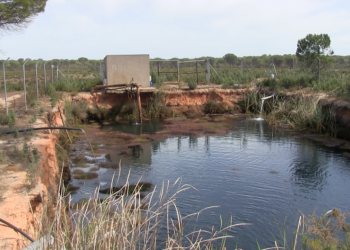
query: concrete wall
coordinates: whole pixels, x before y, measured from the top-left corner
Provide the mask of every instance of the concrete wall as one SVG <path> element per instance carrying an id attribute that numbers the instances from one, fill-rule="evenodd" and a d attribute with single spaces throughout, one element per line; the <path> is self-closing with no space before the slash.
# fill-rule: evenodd
<path id="1" fill-rule="evenodd" d="M 150 77 L 150 70 L 149 55 L 109 55 L 105 57 L 106 77 L 108 85 L 130 83 L 131 80 L 134 79 L 134 82 L 142 86 L 142 87 L 146 87 L 150 86 L 149 75 Z"/>

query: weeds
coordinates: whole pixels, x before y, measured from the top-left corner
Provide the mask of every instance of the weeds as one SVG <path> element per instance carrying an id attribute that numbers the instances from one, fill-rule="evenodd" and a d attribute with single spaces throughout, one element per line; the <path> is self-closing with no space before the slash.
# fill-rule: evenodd
<path id="1" fill-rule="evenodd" d="M 208 101 L 204 106 L 204 113 L 207 114 L 222 114 L 226 112 L 228 112 L 222 103 L 217 103 L 213 101 Z"/>
<path id="2" fill-rule="evenodd" d="M 299 96 L 293 97 L 277 102 L 277 104 L 267 118 L 270 124 L 275 124 L 282 123 L 290 125 L 292 128 L 300 131 L 309 129 L 310 130 L 317 133 L 325 133 L 335 137 L 337 133 L 335 115 L 334 109 L 323 110 L 321 105 L 319 101 L 321 97 L 303 96 Z"/>
<path id="3" fill-rule="evenodd" d="M 159 92 L 155 94 L 147 101 L 146 111 L 142 113 L 145 114 L 146 114 L 148 118 L 152 119 L 157 118 L 163 118 L 166 116 L 167 110 L 164 100 L 165 96 L 165 93 L 163 92 Z"/>
<path id="4" fill-rule="evenodd" d="M 334 209 L 329 211 L 322 216 L 318 217 L 316 216 L 315 212 L 307 219 L 306 224 L 306 232 L 302 234 L 303 239 L 302 244 L 302 248 L 306 250 L 323 250 L 350 249 L 350 225 L 348 221 L 349 217 L 349 214 L 340 213 L 342 212 L 338 209 Z"/>
<path id="5" fill-rule="evenodd" d="M 16 116 L 15 114 L 12 110 L 8 112 L 8 115 L 3 115 L 0 117 L 0 121 L 1 125 L 8 125 L 10 129 L 11 128 L 15 125 L 16 121 Z"/>
<path id="6" fill-rule="evenodd" d="M 53 223 L 49 228 L 49 234 L 53 235 L 55 239 L 54 245 L 50 249 L 62 249 L 63 246 L 69 249 L 225 249 L 226 240 L 233 237 L 229 233 L 231 228 L 248 224 L 237 224 L 215 229 L 213 227 L 211 231 L 191 229 L 186 227 L 186 222 L 192 218 L 196 219 L 204 209 L 196 213 L 191 214 L 187 216 L 182 216 L 180 211 L 176 204 L 176 196 L 181 192 L 185 191 L 191 187 L 187 185 L 180 185 L 178 180 L 173 186 L 176 190 L 175 194 L 170 195 L 171 184 L 164 184 L 159 193 L 154 190 L 144 197 L 141 195 L 142 183 L 131 185 L 128 182 L 119 189 L 113 190 L 115 193 L 108 195 L 102 200 L 98 199 L 97 192 L 95 197 L 70 207 L 76 209 L 71 212 L 71 216 L 65 214 L 57 213 Z M 60 211 L 59 207 L 64 207 L 65 197 L 61 197 L 57 205 L 56 211 Z M 174 211 L 176 216 L 171 216 L 169 211 Z M 160 196 L 156 199 L 157 194 Z"/>

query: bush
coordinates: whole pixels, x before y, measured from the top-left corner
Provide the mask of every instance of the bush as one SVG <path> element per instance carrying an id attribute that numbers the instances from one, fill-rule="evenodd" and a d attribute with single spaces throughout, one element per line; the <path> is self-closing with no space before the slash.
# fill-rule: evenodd
<path id="1" fill-rule="evenodd" d="M 196 89 L 197 85 L 197 82 L 195 81 L 192 81 L 188 82 L 189 89 L 192 90 Z"/>
<path id="2" fill-rule="evenodd" d="M 16 117 L 14 112 L 13 111 L 9 111 L 8 115 L 4 115 L 0 117 L 0 121 L 1 125 L 7 125 L 11 128 L 15 125 L 16 121 Z"/>
<path id="3" fill-rule="evenodd" d="M 209 101 L 205 104 L 204 109 L 204 113 L 209 114 L 222 114 L 226 112 L 226 110 L 223 104 L 222 103 L 218 103 L 211 101 Z"/>

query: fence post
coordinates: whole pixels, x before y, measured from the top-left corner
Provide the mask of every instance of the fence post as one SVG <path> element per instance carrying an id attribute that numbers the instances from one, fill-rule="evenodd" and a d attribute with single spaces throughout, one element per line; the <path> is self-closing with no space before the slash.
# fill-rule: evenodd
<path id="1" fill-rule="evenodd" d="M 53 70 L 54 66 L 51 61 L 51 81 L 53 84 Z"/>
<path id="2" fill-rule="evenodd" d="M 37 69 L 37 65 L 41 59 L 37 59 L 39 60 L 37 61 L 35 66 L 36 72 L 36 86 L 37 98 L 37 102 L 39 100 L 39 96 L 38 85 L 38 76 Z"/>
<path id="3" fill-rule="evenodd" d="M 5 61 L 3 63 L 3 73 L 4 89 L 5 103 L 6 111 L 6 115 L 8 115 L 8 110 L 7 99 L 6 84 L 5 70 L 5 66 L 6 62 L 10 59 L 10 57 Z"/>
<path id="4" fill-rule="evenodd" d="M 179 61 L 177 61 L 177 78 L 179 79 L 177 79 L 179 87 L 180 87 L 180 70 Z"/>
<path id="5" fill-rule="evenodd" d="M 47 62 L 48 64 L 48 62 L 47 60 L 44 64 L 44 78 L 45 92 L 46 90 L 46 66 L 45 68 Z"/>
<path id="6" fill-rule="evenodd" d="M 196 69 L 197 81 L 197 85 L 199 82 L 199 78 L 198 67 L 198 63 L 196 60 Z"/>
<path id="7" fill-rule="evenodd" d="M 25 64 L 31 59 L 26 59 L 24 63 L 23 64 L 22 68 L 23 72 L 23 79 L 24 95 L 25 109 L 27 112 L 27 103 L 26 94 L 26 90 L 25 75 Z"/>

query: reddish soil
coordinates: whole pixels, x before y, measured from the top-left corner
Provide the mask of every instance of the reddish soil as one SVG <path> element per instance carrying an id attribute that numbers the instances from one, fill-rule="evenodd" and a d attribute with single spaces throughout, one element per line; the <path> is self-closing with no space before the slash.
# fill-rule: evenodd
<path id="1" fill-rule="evenodd" d="M 57 137 L 49 132 L 44 130 L 40 132 L 21 134 L 16 139 L 13 135 L 2 135 L 0 138 L 0 149 L 3 154 L 1 157 L 0 172 L 0 218 L 14 225 L 34 239 L 37 239 L 43 224 L 54 211 L 54 207 L 52 203 L 57 198 L 57 177 L 59 176 L 55 148 Z M 10 93 L 7 98 L 9 109 L 14 111 L 17 117 L 15 127 L 11 129 L 7 126 L 0 126 L 0 131 L 12 131 L 16 128 L 44 127 L 47 126 L 47 111 L 51 110 L 49 98 L 42 97 L 35 107 L 28 106 L 28 112 L 25 111 L 23 97 L 23 92 Z M 14 152 L 15 147 L 21 151 L 24 143 L 30 146 L 31 149 L 36 149 L 40 155 L 40 159 L 38 164 L 40 175 L 34 182 L 34 187 L 28 190 L 27 170 L 22 167 L 20 162 L 16 161 L 16 156 L 7 158 L 8 152 Z M 0 249 L 21 249 L 30 244 L 30 241 L 4 224 L 0 222 Z M 3 105 L 0 112 L 5 112 Z M 62 121 L 55 121 L 60 125 Z M 4 100 L 0 97 L 0 103 Z M 40 108 L 44 111 L 39 112 Z"/>

